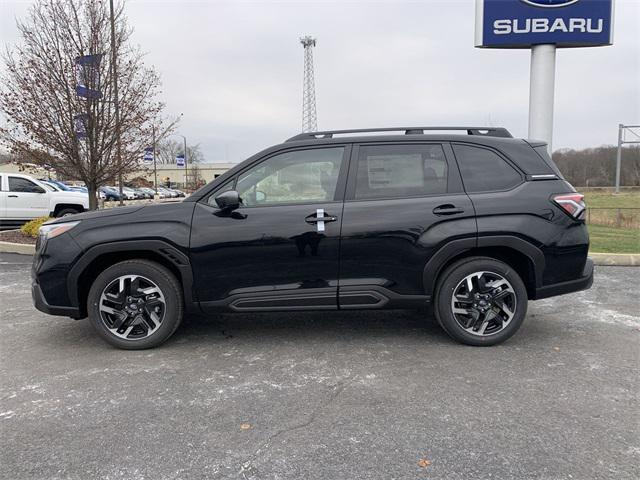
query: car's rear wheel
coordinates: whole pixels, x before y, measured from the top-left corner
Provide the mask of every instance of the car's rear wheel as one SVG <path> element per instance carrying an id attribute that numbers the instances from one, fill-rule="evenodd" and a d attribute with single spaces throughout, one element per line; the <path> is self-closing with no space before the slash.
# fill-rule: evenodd
<path id="1" fill-rule="evenodd" d="M 435 301 L 435 314 L 442 327 L 451 337 L 465 344 L 480 346 L 488 346 L 500 343 L 511 337 L 520 327 L 526 315 L 528 301 L 526 288 L 520 276 L 506 263 L 487 257 L 470 257 L 454 263 L 441 276 L 436 290 Z"/>
<path id="2" fill-rule="evenodd" d="M 183 301 L 180 285 L 174 275 L 162 265 L 146 260 L 130 260 L 113 265 L 98 275 L 91 288 L 88 297 L 88 311 L 91 322 L 99 335 L 110 344 L 122 349 L 143 349 L 158 346 L 168 339 L 180 325 L 183 314 Z"/>

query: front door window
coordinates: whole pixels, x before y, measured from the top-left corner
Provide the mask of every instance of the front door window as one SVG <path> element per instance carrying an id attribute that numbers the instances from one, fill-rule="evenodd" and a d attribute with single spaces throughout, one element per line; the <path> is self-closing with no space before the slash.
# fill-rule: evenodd
<path id="1" fill-rule="evenodd" d="M 341 165 L 344 151 L 344 147 L 338 147 L 286 152 L 269 158 L 241 175 L 238 179 L 236 187 L 244 206 L 248 207 L 268 205 L 320 203 L 329 202 L 334 200 Z"/>

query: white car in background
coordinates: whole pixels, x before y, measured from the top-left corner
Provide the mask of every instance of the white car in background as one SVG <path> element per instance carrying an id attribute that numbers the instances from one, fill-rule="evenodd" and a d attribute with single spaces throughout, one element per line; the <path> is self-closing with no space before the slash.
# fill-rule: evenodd
<path id="1" fill-rule="evenodd" d="M 126 187 L 122 187 L 123 194 L 126 200 L 135 200 L 139 198 L 140 198 L 132 188 Z"/>
<path id="2" fill-rule="evenodd" d="M 158 193 L 164 195 L 164 198 L 177 198 L 178 196 L 177 192 L 173 191 L 173 190 L 163 187 L 158 187 Z"/>
<path id="3" fill-rule="evenodd" d="M 89 209 L 89 199 L 87 193 L 68 191 L 63 191 L 27 175 L 15 173 L 6 173 L 0 172 L 0 228 L 15 228 L 34 218 L 46 216 L 61 217 L 83 212 Z"/>

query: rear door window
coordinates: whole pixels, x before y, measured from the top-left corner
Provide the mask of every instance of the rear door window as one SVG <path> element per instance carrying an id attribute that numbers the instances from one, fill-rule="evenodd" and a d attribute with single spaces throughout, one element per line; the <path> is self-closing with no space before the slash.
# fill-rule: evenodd
<path id="1" fill-rule="evenodd" d="M 448 165 L 441 144 L 405 145 L 392 144 L 390 145 L 363 145 L 359 147 L 357 163 L 357 177 L 355 191 L 355 199 L 373 199 L 433 195 L 447 193 Z"/>
<path id="2" fill-rule="evenodd" d="M 509 190 L 522 182 L 522 177 L 514 167 L 496 153 L 491 150 L 484 148 L 466 145 L 454 144 L 453 148 L 461 172 L 465 190 L 469 193 L 474 193 Z"/>

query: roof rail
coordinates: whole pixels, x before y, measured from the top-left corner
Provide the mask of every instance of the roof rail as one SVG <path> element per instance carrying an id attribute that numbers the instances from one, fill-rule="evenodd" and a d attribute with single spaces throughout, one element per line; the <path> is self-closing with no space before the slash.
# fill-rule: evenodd
<path id="1" fill-rule="evenodd" d="M 356 129 L 307 132 L 296 135 L 286 140 L 286 142 L 327 138 L 331 138 L 335 135 L 383 132 L 404 131 L 404 134 L 409 135 L 423 134 L 427 131 L 466 131 L 467 135 L 485 136 L 511 138 L 513 137 L 506 128 L 498 127 L 466 127 L 462 126 L 454 127 L 428 126 L 430 127 L 404 127 L 376 128 Z"/>

